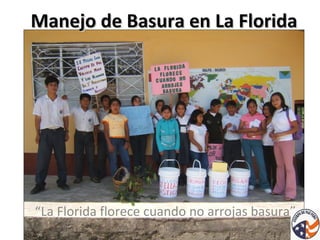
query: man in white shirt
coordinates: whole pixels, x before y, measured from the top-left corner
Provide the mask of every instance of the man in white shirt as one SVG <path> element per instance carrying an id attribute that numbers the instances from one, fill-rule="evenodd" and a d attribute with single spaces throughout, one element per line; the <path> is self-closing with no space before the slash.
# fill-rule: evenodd
<path id="1" fill-rule="evenodd" d="M 88 109 L 91 101 L 91 96 L 85 92 L 80 95 L 80 106 L 72 111 L 74 117 L 76 132 L 75 130 L 74 141 L 75 167 L 75 177 L 73 183 L 77 184 L 82 181 L 83 171 L 84 151 L 88 162 L 88 167 L 90 179 L 93 182 L 97 183 L 101 182 L 97 176 L 96 170 L 94 164 L 94 143 L 96 142 L 99 123 L 97 115 L 95 111 Z"/>
<path id="2" fill-rule="evenodd" d="M 45 190 L 45 180 L 47 176 L 51 155 L 53 149 L 57 164 L 58 172 L 58 178 L 57 183 L 58 187 L 64 190 L 69 190 L 69 186 L 66 184 L 67 178 L 67 171 L 65 159 L 65 154 L 66 150 L 65 143 L 69 138 L 68 130 L 69 124 L 69 109 L 67 101 L 57 96 L 59 81 L 55 76 L 48 76 L 45 80 L 45 85 L 47 89 L 47 94 L 37 99 L 34 108 L 33 115 L 35 115 L 36 141 L 38 145 L 38 150 L 36 168 L 36 175 L 35 179 L 36 185 L 30 192 L 33 195 Z"/>

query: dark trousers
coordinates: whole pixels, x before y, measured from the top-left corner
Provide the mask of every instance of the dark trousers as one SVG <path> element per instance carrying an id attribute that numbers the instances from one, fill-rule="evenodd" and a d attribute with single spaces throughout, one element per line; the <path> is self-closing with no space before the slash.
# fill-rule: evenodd
<path id="1" fill-rule="evenodd" d="M 83 170 L 84 154 L 85 153 L 88 163 L 89 175 L 91 178 L 96 176 L 94 162 L 94 140 L 93 133 L 91 132 L 85 133 L 87 132 L 82 132 L 76 131 L 74 136 L 75 168 L 75 174 L 76 178 L 82 179 L 83 174 Z"/>
<path id="2" fill-rule="evenodd" d="M 135 167 L 139 167 L 139 173 L 144 174 L 145 174 L 146 170 L 146 160 L 145 156 L 147 140 L 147 135 L 139 135 L 135 136 L 130 136 L 130 140 L 131 148 L 133 155 L 134 168 Z"/>
<path id="3" fill-rule="evenodd" d="M 67 171 L 65 159 L 65 154 L 66 150 L 65 143 L 65 132 L 63 128 L 58 129 L 54 130 L 47 129 L 41 130 L 40 134 L 40 138 L 38 148 L 37 160 L 36 167 L 36 175 L 35 180 L 37 184 L 44 186 L 48 171 L 50 161 L 52 152 L 53 149 L 56 161 L 58 173 L 58 178 L 57 183 L 58 185 L 65 184 L 67 180 Z"/>
<path id="4" fill-rule="evenodd" d="M 98 166 L 97 173 L 99 178 L 102 178 L 106 176 L 106 160 L 108 153 L 108 149 L 106 141 L 104 132 L 99 132 L 98 135 Z"/>
<path id="5" fill-rule="evenodd" d="M 265 163 L 266 167 L 267 175 L 269 181 L 272 188 L 275 186 L 276 180 L 276 169 L 277 167 L 274 152 L 274 147 L 272 146 L 263 146 L 263 150 Z"/>
<path id="6" fill-rule="evenodd" d="M 224 140 L 223 149 L 224 157 L 224 161 L 228 163 L 228 166 L 230 166 L 233 161 L 241 159 L 241 141 L 239 140 Z"/>

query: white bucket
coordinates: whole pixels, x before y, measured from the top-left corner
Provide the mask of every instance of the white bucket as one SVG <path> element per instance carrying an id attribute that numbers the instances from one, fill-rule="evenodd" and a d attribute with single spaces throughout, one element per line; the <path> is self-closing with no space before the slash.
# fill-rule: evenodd
<path id="1" fill-rule="evenodd" d="M 225 172 L 220 172 L 209 170 L 208 174 L 209 176 L 209 194 L 211 197 L 218 198 L 225 198 L 227 194 L 227 189 L 229 173 L 227 171 Z"/>
<path id="2" fill-rule="evenodd" d="M 173 198 L 177 196 L 178 186 L 178 181 L 180 173 L 180 166 L 177 160 L 173 159 L 166 159 L 161 162 L 161 163 L 159 167 L 158 173 L 160 177 L 159 186 L 159 192 L 161 197 L 168 198 Z M 174 161 L 178 163 L 179 168 L 171 167 L 161 167 L 164 162 L 172 162 L 170 161 Z"/>
<path id="3" fill-rule="evenodd" d="M 231 177 L 231 195 L 237 197 L 246 197 L 248 194 L 248 189 L 250 173 L 250 167 L 248 163 L 246 161 L 242 160 L 235 160 L 230 166 L 229 172 Z M 242 168 L 232 168 L 232 166 L 235 162 L 239 162 L 246 163 L 248 169 Z"/>
<path id="4" fill-rule="evenodd" d="M 186 187 L 187 192 L 187 196 L 194 198 L 202 198 L 204 197 L 205 185 L 205 180 L 207 173 L 207 171 L 206 170 L 201 168 L 201 164 L 199 160 L 194 160 L 192 168 L 187 168 L 186 174 L 187 178 L 187 189 Z M 199 168 L 195 168 L 194 165 L 197 161 L 200 167 Z"/>

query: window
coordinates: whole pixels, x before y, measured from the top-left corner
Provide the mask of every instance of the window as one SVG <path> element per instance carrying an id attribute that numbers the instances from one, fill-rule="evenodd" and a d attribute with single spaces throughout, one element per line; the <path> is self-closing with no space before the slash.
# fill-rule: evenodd
<path id="1" fill-rule="evenodd" d="M 108 43 L 70 43 L 54 44 L 36 43 L 32 44 L 32 58 L 33 80 L 33 92 L 34 100 L 47 93 L 44 82 L 45 78 L 49 74 L 56 76 L 60 81 L 58 93 L 60 96 L 67 95 L 70 107 L 78 106 L 79 98 L 81 90 L 75 67 L 74 60 L 80 57 L 91 54 L 96 52 L 100 52 L 102 56 L 108 83 L 108 87 L 104 92 L 99 94 L 98 99 L 102 94 L 107 94 L 111 97 L 117 97 L 121 100 L 123 105 L 131 105 L 131 97 L 138 94 L 144 102 L 144 85 L 143 62 L 143 52 L 142 43 L 136 42 L 126 42 Z M 93 104 L 96 103 L 97 98 L 93 97 Z"/>

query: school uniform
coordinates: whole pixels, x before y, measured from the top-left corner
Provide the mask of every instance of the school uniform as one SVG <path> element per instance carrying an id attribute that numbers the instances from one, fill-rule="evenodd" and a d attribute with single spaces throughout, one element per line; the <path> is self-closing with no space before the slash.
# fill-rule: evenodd
<path id="1" fill-rule="evenodd" d="M 232 127 L 228 128 L 225 133 L 224 136 L 223 150 L 224 156 L 224 161 L 228 163 L 229 166 L 235 160 L 241 159 L 241 140 L 240 142 L 241 135 L 237 133 L 232 132 L 232 130 L 238 130 L 240 123 L 241 115 L 236 113 L 235 114 L 231 116 L 232 115 L 227 114 L 223 116 L 222 121 L 222 128 L 224 129 L 227 124 L 230 123 L 232 124 Z"/>
<path id="2" fill-rule="evenodd" d="M 36 168 L 36 174 L 35 179 L 36 183 L 40 188 L 44 189 L 45 184 L 45 180 L 47 176 L 52 151 L 54 148 L 54 153 L 57 164 L 58 172 L 58 178 L 57 182 L 58 186 L 65 186 L 67 179 L 67 171 L 65 159 L 65 154 L 66 150 L 65 143 L 65 134 L 63 118 L 70 116 L 69 107 L 67 101 L 60 98 L 61 97 L 56 97 L 56 99 L 52 100 L 47 96 L 49 95 L 45 95 L 37 99 L 34 107 L 33 114 L 34 115 L 41 117 L 40 126 L 40 137 L 38 146 L 38 150 Z"/>
<path id="3" fill-rule="evenodd" d="M 222 144 L 223 142 L 222 120 L 222 116 L 221 113 L 213 113 L 209 111 L 208 110 L 206 114 L 204 114 L 203 122 L 207 128 L 209 135 L 208 143 L 211 144 Z"/>
<path id="4" fill-rule="evenodd" d="M 190 144 L 187 131 L 189 118 L 190 118 L 190 115 L 185 114 L 183 117 L 176 116 L 177 121 L 179 126 L 180 134 L 180 148 L 179 153 L 177 159 L 181 165 L 187 165 L 189 164 L 189 160 Z"/>
<path id="5" fill-rule="evenodd" d="M 100 125 L 96 114 L 93 110 L 89 109 L 85 112 L 81 107 L 77 107 L 79 108 L 73 109 L 72 113 L 74 117 L 75 125 L 74 143 L 75 165 L 75 177 L 80 180 L 82 180 L 83 172 L 83 165 L 84 151 L 88 162 L 88 166 L 89 174 L 90 178 L 96 178 L 96 172 L 94 164 L 94 136 L 93 132 L 95 126 Z"/>
<path id="6" fill-rule="evenodd" d="M 274 143 L 274 152 L 277 164 L 277 172 L 276 177 L 277 181 L 275 186 L 273 190 L 274 193 L 280 194 L 284 193 L 286 198 L 295 199 L 296 197 L 296 178 L 295 169 L 293 164 L 294 146 L 294 142 L 292 134 L 288 134 L 277 139 Z M 278 133 L 290 130 L 291 126 L 288 119 L 286 111 L 282 109 L 277 109 L 274 113 L 272 120 L 272 124 L 274 128 L 274 133 Z M 290 121 L 296 121 L 296 117 L 291 109 L 287 109 Z"/>
<path id="7" fill-rule="evenodd" d="M 107 143 L 105 137 L 104 130 L 104 126 L 102 122 L 102 121 L 104 118 L 109 112 L 109 110 L 107 111 L 104 110 L 104 108 L 100 108 L 98 113 L 98 117 L 100 125 L 99 124 L 98 141 L 98 155 L 97 157 L 98 161 L 98 165 L 97 174 L 100 179 L 106 176 L 106 158 L 108 154 L 108 150 Z"/>

